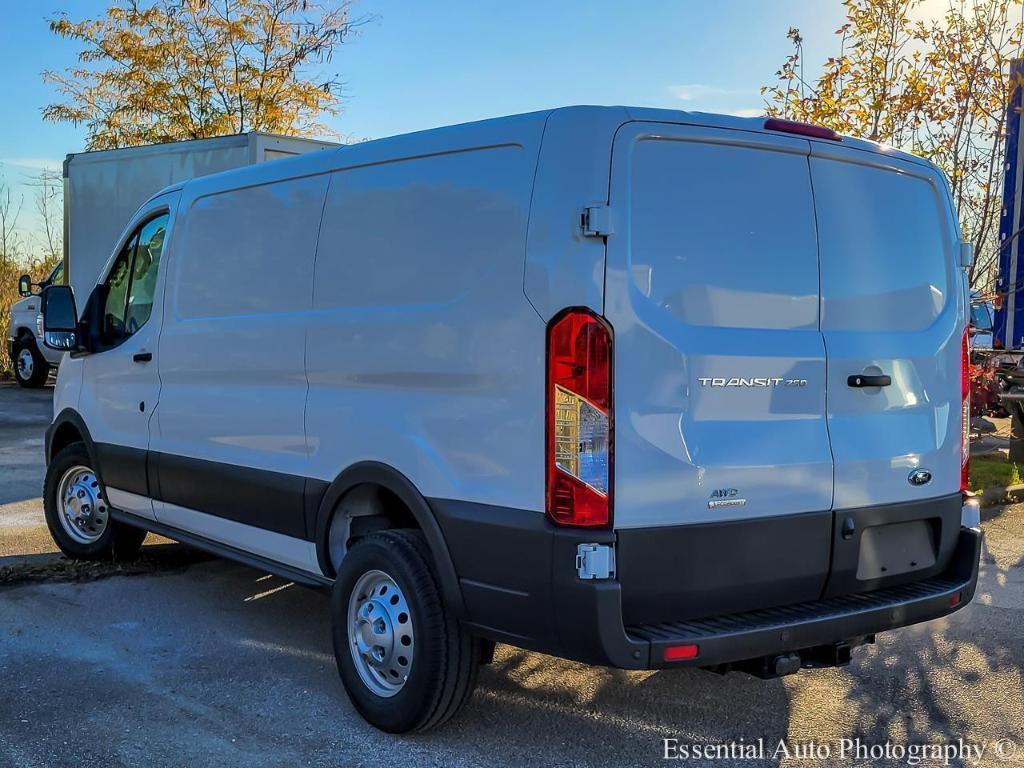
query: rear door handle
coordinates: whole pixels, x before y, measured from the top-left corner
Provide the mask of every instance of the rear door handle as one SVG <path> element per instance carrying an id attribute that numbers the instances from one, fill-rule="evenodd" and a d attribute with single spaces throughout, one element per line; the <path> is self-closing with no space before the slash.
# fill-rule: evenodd
<path id="1" fill-rule="evenodd" d="M 150 362 L 153 358 L 153 354 L 150 352 L 141 352 L 133 354 L 132 358 L 134 362 L 139 363 L 143 363 Z"/>
<path id="2" fill-rule="evenodd" d="M 883 374 L 876 375 L 862 374 L 848 376 L 848 386 L 856 388 L 873 387 L 882 387 L 891 385 L 891 376 Z"/>

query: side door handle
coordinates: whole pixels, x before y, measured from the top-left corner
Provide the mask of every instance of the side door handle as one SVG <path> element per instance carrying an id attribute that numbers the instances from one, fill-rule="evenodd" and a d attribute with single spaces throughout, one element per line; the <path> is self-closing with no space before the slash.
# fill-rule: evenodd
<path id="1" fill-rule="evenodd" d="M 891 376 L 883 374 L 876 375 L 864 374 L 858 374 L 854 375 L 850 375 L 847 380 L 848 386 L 855 388 L 874 387 L 882 387 L 891 385 Z"/>
<path id="2" fill-rule="evenodd" d="M 132 355 L 133 362 L 138 363 L 146 363 L 152 361 L 154 355 L 150 352 L 139 352 Z"/>

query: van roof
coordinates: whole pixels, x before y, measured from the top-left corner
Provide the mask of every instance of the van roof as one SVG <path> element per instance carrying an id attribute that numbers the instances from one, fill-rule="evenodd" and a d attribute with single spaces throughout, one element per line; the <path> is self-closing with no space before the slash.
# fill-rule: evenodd
<path id="1" fill-rule="evenodd" d="M 374 162 L 455 149 L 461 146 L 480 145 L 487 135 L 497 135 L 516 128 L 542 131 L 545 124 L 554 116 L 584 124 L 598 122 L 607 123 L 610 118 L 619 118 L 621 123 L 636 121 L 661 122 L 767 133 L 764 116 L 751 117 L 646 107 L 574 105 L 528 113 L 523 113 L 439 127 L 340 146 L 336 149 L 274 160 L 275 177 L 285 178 L 290 176 L 325 172 L 351 163 Z M 186 187 L 201 186 L 223 190 L 260 182 L 265 175 L 258 170 L 266 163 L 255 166 L 246 166 L 190 180 L 161 190 L 156 196 Z M 893 156 L 935 169 L 934 164 L 920 157 L 864 139 L 842 135 L 843 146 L 863 151 Z M 805 136 L 810 141 L 826 141 Z M 355 154 L 367 156 L 356 159 Z"/>

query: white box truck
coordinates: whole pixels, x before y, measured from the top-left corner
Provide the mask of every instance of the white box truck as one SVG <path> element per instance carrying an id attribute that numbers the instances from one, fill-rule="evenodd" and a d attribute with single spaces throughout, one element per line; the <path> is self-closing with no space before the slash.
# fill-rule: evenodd
<path id="1" fill-rule="evenodd" d="M 109 258 L 111 246 L 138 207 L 160 190 L 172 184 L 208 174 L 338 146 L 332 142 L 254 132 L 244 134 L 109 150 L 68 154 L 63 165 L 64 201 L 64 261 L 38 289 L 53 282 L 66 282 L 84 299 L 95 285 L 100 270 Z M 43 346 L 39 322 L 40 302 L 28 281 L 22 278 L 20 290 L 24 298 L 13 305 L 8 332 L 8 343 L 16 379 L 23 387 L 43 387 L 51 368 L 59 363 L 62 353 Z"/>

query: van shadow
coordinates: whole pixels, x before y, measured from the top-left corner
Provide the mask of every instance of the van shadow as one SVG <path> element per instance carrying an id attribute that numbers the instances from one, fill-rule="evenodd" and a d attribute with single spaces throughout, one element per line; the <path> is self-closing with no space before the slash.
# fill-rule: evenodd
<path id="1" fill-rule="evenodd" d="M 458 756 L 452 762 L 485 765 L 534 765 L 540 760 L 547 765 L 628 765 L 661 763 L 666 738 L 685 744 L 753 743 L 762 738 L 770 746 L 785 738 L 789 727 L 789 695 L 782 680 L 763 681 L 743 675 L 722 676 L 701 670 L 633 672 L 592 667 L 502 645 L 498 647 L 494 663 L 481 669 L 476 692 L 464 710 L 449 724 L 429 733 L 402 737 L 383 736 L 359 721 L 337 677 L 330 639 L 329 605 L 326 594 L 289 585 L 281 580 L 236 565 L 213 562 L 218 588 L 190 587 L 186 598 L 199 613 L 217 612 L 236 626 L 224 628 L 224 633 L 238 636 L 235 646 L 256 657 L 245 663 L 259 669 L 288 670 L 290 688 L 314 692 L 336 702 L 317 729 L 356 729 L 368 738 L 392 740 L 397 761 L 403 749 L 426 749 L 429 754 Z M 312 759 L 321 754 L 322 746 L 300 729 L 292 733 L 278 731 L 280 737 L 304 742 L 298 754 Z M 260 707 L 259 703 L 239 701 L 239 706 Z M 741 763 L 775 765 L 780 761 L 748 762 Z M 217 607 L 218 601 L 232 605 L 228 611 Z"/>
<path id="2" fill-rule="evenodd" d="M 856 654 L 854 663 L 841 673 L 832 693 L 846 689 L 829 712 L 846 723 L 841 738 L 856 739 L 867 745 L 922 743 L 956 744 L 958 739 L 987 744 L 990 752 L 998 740 L 1008 738 L 1024 746 L 1024 637 L 1021 624 L 1024 606 L 1024 559 L 1019 551 L 996 555 L 985 545 L 978 588 L 973 603 L 945 618 L 879 635 L 877 645 Z M 810 677 L 794 690 L 794 712 L 802 712 L 800 701 L 823 693 Z"/>
<path id="3" fill-rule="evenodd" d="M 352 734 L 387 749 L 395 761 L 469 764 L 632 765 L 661 763 L 667 738 L 681 745 L 752 744 L 763 738 L 768 755 L 762 760 L 714 760 L 715 765 L 778 765 L 788 762 L 771 753 L 777 744 L 840 743 L 840 739 L 860 739 L 864 744 L 955 743 L 958 738 L 991 744 L 1005 737 L 1024 745 L 1024 648 L 1020 619 L 1024 605 L 1023 552 L 986 549 L 976 599 L 971 605 L 945 619 L 880 635 L 878 645 L 858 650 L 847 669 L 806 671 L 783 680 L 763 681 L 740 674 L 722 676 L 699 670 L 633 672 L 596 668 L 500 645 L 493 664 L 481 670 L 478 687 L 468 706 L 450 724 L 426 734 L 393 738 L 363 724 L 349 703 L 336 674 L 330 638 L 329 606 L 326 594 L 304 589 L 241 566 L 220 561 L 197 564 L 173 586 L 187 607 L 175 620 L 187 624 L 190 614 L 217 615 L 224 644 L 217 654 L 234 658 L 231 668 L 275 676 L 276 701 L 249 699 L 250 685 L 238 688 L 231 705 L 275 718 L 275 740 L 288 742 L 293 756 L 316 764 L 330 757 L 325 733 Z M 300 696 L 314 696 L 316 723 L 276 716 Z M 199 662 L 209 669 L 226 662 L 209 658 Z M 860 764 L 885 764 L 868 758 Z"/>

